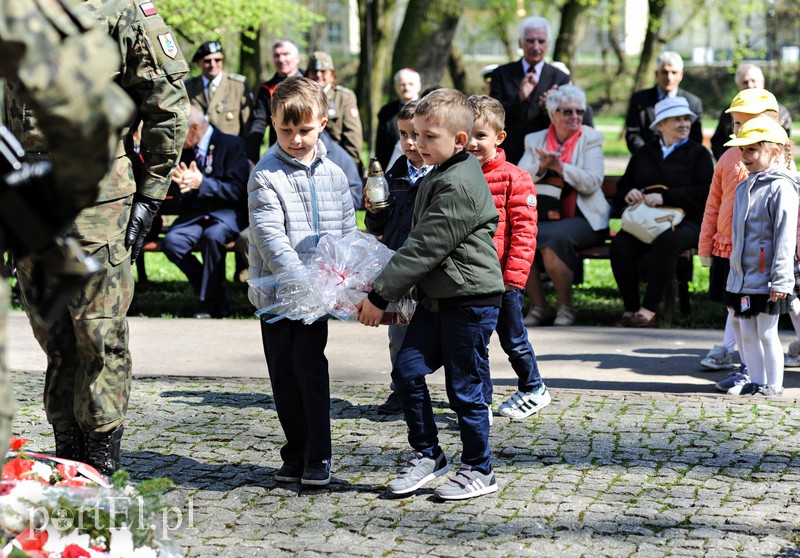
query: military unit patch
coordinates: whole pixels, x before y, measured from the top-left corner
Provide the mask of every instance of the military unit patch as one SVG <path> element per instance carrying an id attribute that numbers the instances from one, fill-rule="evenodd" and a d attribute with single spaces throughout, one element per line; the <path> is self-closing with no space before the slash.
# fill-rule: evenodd
<path id="1" fill-rule="evenodd" d="M 156 6 L 153 2 L 145 2 L 139 5 L 145 17 L 149 17 L 158 14 Z"/>
<path id="2" fill-rule="evenodd" d="M 165 33 L 167 34 L 158 35 L 158 39 L 165 54 L 172 59 L 176 59 L 175 58 L 179 52 L 177 44 L 171 32 Z"/>

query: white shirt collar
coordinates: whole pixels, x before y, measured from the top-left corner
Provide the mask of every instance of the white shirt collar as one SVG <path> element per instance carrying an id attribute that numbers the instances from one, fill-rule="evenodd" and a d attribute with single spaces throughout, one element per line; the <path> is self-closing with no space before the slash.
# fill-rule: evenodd
<path id="1" fill-rule="evenodd" d="M 204 157 L 206 156 L 210 142 L 211 137 L 215 128 L 211 125 L 209 125 L 205 133 L 198 143 L 196 147 L 196 152 L 200 154 Z"/>
<path id="2" fill-rule="evenodd" d="M 209 89 L 211 84 L 213 85 L 213 89 L 217 89 L 221 83 L 222 75 L 221 71 L 213 80 L 209 80 L 206 76 L 202 76 L 203 84 L 205 89 Z"/>
<path id="3" fill-rule="evenodd" d="M 546 61 L 542 60 L 534 66 L 532 68 L 529 63 L 523 58 L 522 61 L 523 70 L 523 74 L 526 75 L 533 70 L 534 75 L 534 79 L 538 82 L 540 79 L 542 71 L 545 62 Z"/>

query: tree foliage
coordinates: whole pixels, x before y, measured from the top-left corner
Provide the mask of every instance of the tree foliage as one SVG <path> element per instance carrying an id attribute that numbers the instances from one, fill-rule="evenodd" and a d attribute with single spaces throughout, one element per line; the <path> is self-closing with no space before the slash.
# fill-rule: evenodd
<path id="1" fill-rule="evenodd" d="M 222 38 L 230 32 L 242 32 L 254 37 L 263 24 L 268 23 L 272 29 L 282 29 L 300 32 L 305 31 L 319 18 L 300 3 L 289 0 L 159 0 L 159 10 L 167 23 L 171 25 L 183 39 L 193 44 L 198 44 L 204 41 Z"/>

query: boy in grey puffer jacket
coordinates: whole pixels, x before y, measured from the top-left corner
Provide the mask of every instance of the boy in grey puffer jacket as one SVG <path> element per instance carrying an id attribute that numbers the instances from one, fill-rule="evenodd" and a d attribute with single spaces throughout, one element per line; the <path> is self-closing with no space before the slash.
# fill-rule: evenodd
<path id="1" fill-rule="evenodd" d="M 272 96 L 273 127 L 277 130 L 278 141 L 254 168 L 248 183 L 248 204 L 253 241 L 249 250 L 249 273 L 251 280 L 299 269 L 312 256 L 321 237 L 328 234 L 340 237 L 356 230 L 353 204 L 346 177 L 342 170 L 327 159 L 324 145 L 317 139 L 327 123 L 327 102 L 322 87 L 306 78 L 288 78 L 279 84 Z M 327 321 L 323 319 L 306 326 L 302 321 L 283 319 L 274 323 L 261 322 L 262 339 L 277 413 L 287 441 L 281 450 L 283 464 L 274 477 L 277 482 L 300 482 L 305 485 L 321 486 L 330 483 L 331 439 L 329 408 L 330 404 L 328 364 L 324 354 L 328 330 Z M 259 291 L 250 287 L 249 298 L 257 308 L 265 308 L 267 302 Z"/>

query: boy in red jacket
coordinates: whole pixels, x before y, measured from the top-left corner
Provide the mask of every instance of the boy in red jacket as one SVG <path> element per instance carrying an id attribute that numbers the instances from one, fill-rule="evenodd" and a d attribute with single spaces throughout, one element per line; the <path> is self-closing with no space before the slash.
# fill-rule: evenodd
<path id="1" fill-rule="evenodd" d="M 514 419 L 521 419 L 530 416 L 549 404 L 551 397 L 540 375 L 534 351 L 529 341 L 522 314 L 523 292 L 535 254 L 537 226 L 536 191 L 529 173 L 506 161 L 504 151 L 498 147 L 506 137 L 504 129 L 505 113 L 500 101 L 484 95 L 469 97 L 475 119 L 467 149 L 480 163 L 499 215 L 499 220 L 494 239 L 501 265 L 505 289 L 496 329 L 501 344 L 518 378 L 518 391 L 499 407 L 498 414 Z M 491 402 L 491 383 L 488 366 L 484 368 L 485 401 Z"/>

